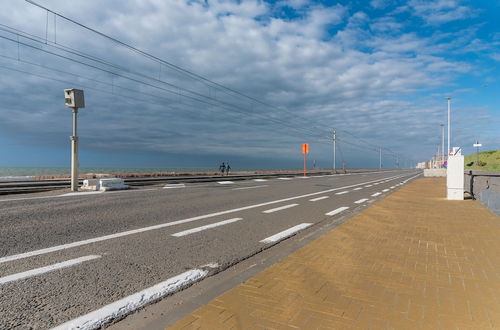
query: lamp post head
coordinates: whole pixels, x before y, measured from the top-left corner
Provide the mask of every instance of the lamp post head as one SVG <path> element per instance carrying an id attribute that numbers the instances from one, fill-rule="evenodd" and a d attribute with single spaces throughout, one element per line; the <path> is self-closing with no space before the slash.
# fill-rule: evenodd
<path id="1" fill-rule="evenodd" d="M 83 108 L 85 107 L 84 100 L 84 94 L 83 90 L 75 89 L 66 89 L 64 90 L 65 98 L 65 104 L 67 107 L 75 109 L 76 108 Z"/>

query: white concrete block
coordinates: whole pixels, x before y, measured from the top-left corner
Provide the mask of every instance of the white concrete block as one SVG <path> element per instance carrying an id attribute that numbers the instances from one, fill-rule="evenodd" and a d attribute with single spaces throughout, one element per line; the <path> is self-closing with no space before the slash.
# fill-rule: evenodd
<path id="1" fill-rule="evenodd" d="M 463 200 L 464 188 L 464 156 L 460 155 L 454 156 L 448 156 L 447 181 L 447 199 L 452 200 Z"/>

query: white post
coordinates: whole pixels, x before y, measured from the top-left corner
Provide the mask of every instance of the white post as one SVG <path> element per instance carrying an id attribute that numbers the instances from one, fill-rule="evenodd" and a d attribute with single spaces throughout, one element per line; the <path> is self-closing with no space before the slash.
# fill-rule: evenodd
<path id="1" fill-rule="evenodd" d="M 447 155 L 448 155 L 451 149 L 450 148 L 450 142 L 451 124 L 451 97 L 446 97 L 446 98 L 448 102 L 448 133 L 447 140 L 448 138 L 447 145 Z"/>
<path id="2" fill-rule="evenodd" d="M 79 167 L 78 158 L 78 147 L 77 124 L 77 120 L 78 108 L 72 108 L 73 118 L 73 134 L 71 137 L 71 191 L 78 191 L 78 165 Z"/>
<path id="3" fill-rule="evenodd" d="M 336 132 L 334 129 L 333 134 L 333 170 L 336 170 Z"/>

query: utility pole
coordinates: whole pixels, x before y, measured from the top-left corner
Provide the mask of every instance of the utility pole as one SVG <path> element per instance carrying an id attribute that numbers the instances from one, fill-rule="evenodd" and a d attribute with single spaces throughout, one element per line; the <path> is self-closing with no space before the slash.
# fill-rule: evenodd
<path id="1" fill-rule="evenodd" d="M 379 148 L 379 170 L 381 170 L 382 166 L 382 148 Z"/>
<path id="2" fill-rule="evenodd" d="M 451 97 L 446 97 L 448 105 L 448 133 L 447 140 L 448 138 L 447 145 L 447 155 L 448 155 L 451 149 L 450 147 L 450 143 L 451 125 Z"/>
<path id="3" fill-rule="evenodd" d="M 336 170 L 336 132 L 337 131 L 333 130 L 333 170 Z"/>

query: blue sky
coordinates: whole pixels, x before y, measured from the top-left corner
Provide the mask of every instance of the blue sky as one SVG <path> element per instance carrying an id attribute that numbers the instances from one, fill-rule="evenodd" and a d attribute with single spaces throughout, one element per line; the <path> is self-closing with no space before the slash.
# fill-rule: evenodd
<path id="1" fill-rule="evenodd" d="M 81 166 L 144 167 L 216 167 L 220 161 L 231 161 L 233 168 L 264 167 L 301 168 L 300 144 L 310 143 L 309 160 L 326 169 L 332 162 L 331 130 L 336 129 L 339 140 L 337 167 L 344 161 L 348 167 L 378 167 L 378 147 L 384 147 L 384 167 L 394 167 L 396 157 L 421 161 L 431 158 L 440 143 L 440 124 L 446 124 L 446 96 L 452 96 L 452 146 L 462 146 L 466 154 L 473 152 L 472 144 L 478 139 L 488 150 L 500 148 L 499 70 L 500 56 L 500 1 L 423 0 L 321 1 L 177 1 L 143 0 L 124 1 L 37 0 L 41 5 L 151 54 L 165 62 L 145 57 L 23 1 L 4 0 L 0 21 L 0 166 L 70 166 L 71 111 L 64 107 L 62 93 L 65 88 L 85 89 L 86 107 L 79 114 Z M 198 75 L 186 74 L 170 63 Z"/>

